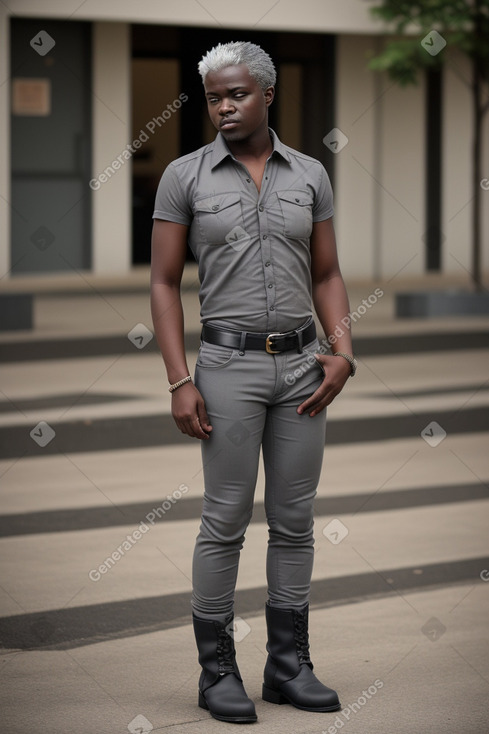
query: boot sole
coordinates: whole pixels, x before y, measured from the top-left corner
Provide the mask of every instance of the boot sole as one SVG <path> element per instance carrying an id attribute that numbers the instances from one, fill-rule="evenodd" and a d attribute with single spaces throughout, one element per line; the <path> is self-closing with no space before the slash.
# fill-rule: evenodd
<path id="1" fill-rule="evenodd" d="M 257 716 L 239 717 L 228 717 L 217 714 L 211 711 L 205 700 L 203 694 L 199 691 L 198 705 L 201 708 L 208 711 L 214 719 L 230 723 L 253 723 L 257 721 Z"/>
<path id="2" fill-rule="evenodd" d="M 262 693 L 262 699 L 267 702 L 279 705 L 289 704 L 298 709 L 311 712 L 332 712 L 341 709 L 341 703 L 328 707 L 320 707 L 318 708 L 301 706 L 295 703 L 278 690 L 271 689 L 264 685 L 263 684 Z"/>

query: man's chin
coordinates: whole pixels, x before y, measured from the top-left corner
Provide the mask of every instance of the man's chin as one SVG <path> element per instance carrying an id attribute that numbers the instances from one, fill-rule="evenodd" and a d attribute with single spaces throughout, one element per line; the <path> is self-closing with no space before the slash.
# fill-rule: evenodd
<path id="1" fill-rule="evenodd" d="M 226 141 L 231 142 L 236 142 L 244 140 L 248 137 L 243 131 L 237 129 L 233 129 L 227 130 L 222 128 L 220 131 Z"/>

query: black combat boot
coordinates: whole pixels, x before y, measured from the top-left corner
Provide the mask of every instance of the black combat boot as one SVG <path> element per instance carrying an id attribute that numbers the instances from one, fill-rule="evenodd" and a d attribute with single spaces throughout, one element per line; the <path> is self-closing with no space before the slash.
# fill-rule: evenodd
<path id="1" fill-rule="evenodd" d="M 313 673 L 313 665 L 309 656 L 308 627 L 308 605 L 306 604 L 301 610 L 291 609 L 286 610 L 266 604 L 266 617 L 268 632 L 268 640 L 267 649 L 269 653 L 265 668 L 262 698 L 268 702 L 278 704 L 290 704 L 299 709 L 316 712 L 325 712 L 338 710 L 341 706 L 336 692 L 322 684 Z"/>
<path id="2" fill-rule="evenodd" d="M 199 662 L 203 668 L 199 682 L 199 698 L 198 703 L 201 708 L 208 710 L 215 719 L 235 723 L 244 723 L 255 722 L 257 718 L 254 703 L 247 697 L 235 657 L 234 640 L 226 630 L 233 622 L 232 614 L 224 623 L 216 621 L 200 619 L 194 613 L 193 620 L 195 636 L 199 653 Z"/>

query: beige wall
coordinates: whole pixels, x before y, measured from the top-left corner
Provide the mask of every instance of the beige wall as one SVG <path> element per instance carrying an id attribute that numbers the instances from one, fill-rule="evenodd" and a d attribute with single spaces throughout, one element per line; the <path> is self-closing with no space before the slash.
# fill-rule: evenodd
<path id="1" fill-rule="evenodd" d="M 464 274 L 471 269 L 471 226 L 473 190 L 471 181 L 472 171 L 472 116 L 471 112 L 472 98 L 470 86 L 471 80 L 471 70 L 467 59 L 451 51 L 444 76 L 443 99 L 443 159 L 444 163 L 443 180 L 444 184 L 442 208 L 443 216 L 442 230 L 445 236 L 443 264 L 444 272 Z M 482 189 L 483 219 L 482 237 L 483 249 L 483 267 L 489 269 L 489 191 Z M 486 115 L 483 137 L 486 143 L 483 153 L 482 176 L 489 180 L 489 115 Z"/>
<path id="2" fill-rule="evenodd" d="M 382 253 L 382 276 L 391 278 L 395 276 L 423 273 L 425 269 L 424 256 L 425 244 L 422 239 L 425 230 L 425 137 L 424 84 L 421 78 L 419 85 L 402 88 L 389 82 L 382 100 L 382 139 L 379 183 L 380 187 L 380 218 L 381 224 L 380 237 Z"/>
<path id="3" fill-rule="evenodd" d="M 336 225 L 343 271 L 350 277 L 391 277 L 400 271 L 404 274 L 422 272 L 424 267 L 422 234 L 424 229 L 424 108 L 423 86 L 400 89 L 384 76 L 368 71 L 366 64 L 369 53 L 376 49 L 378 42 L 375 37 L 341 36 L 338 40 L 336 126 L 349 138 L 348 143 L 336 156 Z"/>
<path id="4" fill-rule="evenodd" d="M 393 277 L 425 273 L 425 245 L 423 238 L 426 226 L 425 207 L 425 90 L 422 75 L 418 85 L 400 88 L 385 76 L 369 72 L 365 69 L 367 54 L 381 42 L 377 38 L 342 35 L 338 39 L 336 124 L 349 138 L 348 144 L 336 157 L 337 171 L 335 192 L 336 206 L 336 227 L 343 270 L 350 277 Z M 442 174 L 442 272 L 469 277 L 471 265 L 471 241 L 472 191 L 471 184 L 472 108 L 470 84 L 471 72 L 467 59 L 451 51 L 443 73 Z M 482 269 L 489 270 L 489 191 L 482 190 Z M 485 117 L 482 177 L 489 180 L 489 115 Z"/>
<path id="5" fill-rule="evenodd" d="M 363 0 L 282 0 L 247 0 L 243 2 L 232 2 L 228 0 L 206 0 L 200 3 L 193 0 L 119 0 L 52 0 L 9 0 L 8 5 L 13 15 L 39 17 L 53 17 L 76 20 L 109 20 L 136 23 L 160 23 L 174 25 L 183 25 L 237 27 L 277 30 L 347 32 L 373 33 L 380 25 L 371 19 L 368 10 L 368 3 Z"/>
<path id="6" fill-rule="evenodd" d="M 93 30 L 93 128 L 92 183 L 92 269 L 94 273 L 113 274 L 127 272 L 131 266 L 131 194 L 132 160 L 126 160 L 103 182 L 98 178 L 126 148 L 132 141 L 132 133 L 130 99 L 131 91 L 130 62 L 130 28 L 124 23 L 95 23 Z"/>
<path id="7" fill-rule="evenodd" d="M 345 275 L 357 277 L 372 277 L 374 273 L 374 259 L 380 243 L 375 236 L 374 214 L 377 196 L 377 188 L 373 177 L 378 177 L 374 146 L 376 122 L 379 108 L 372 105 L 375 98 L 375 76 L 365 69 L 365 55 L 372 46 L 372 39 L 350 36 L 342 36 L 337 39 L 337 66 L 336 89 L 337 99 L 335 119 L 336 125 L 348 139 L 347 145 L 335 155 L 335 222 L 341 266 Z"/>

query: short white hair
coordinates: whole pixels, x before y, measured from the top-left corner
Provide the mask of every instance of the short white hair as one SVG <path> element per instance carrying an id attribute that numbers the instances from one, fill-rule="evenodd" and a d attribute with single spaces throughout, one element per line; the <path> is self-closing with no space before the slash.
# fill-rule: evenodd
<path id="1" fill-rule="evenodd" d="M 256 80 L 260 87 L 264 90 L 271 86 L 275 86 L 276 80 L 276 71 L 271 57 L 259 46 L 250 42 L 241 42 L 220 43 L 209 51 L 198 64 L 198 69 L 204 83 L 207 73 L 218 71 L 229 66 L 244 64 L 248 67 L 250 76 Z"/>

